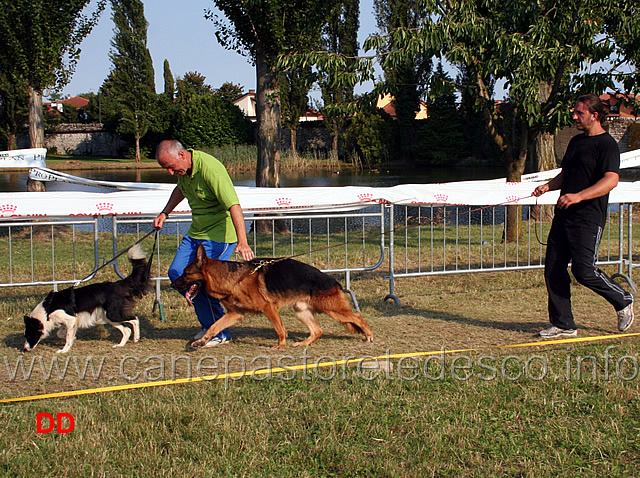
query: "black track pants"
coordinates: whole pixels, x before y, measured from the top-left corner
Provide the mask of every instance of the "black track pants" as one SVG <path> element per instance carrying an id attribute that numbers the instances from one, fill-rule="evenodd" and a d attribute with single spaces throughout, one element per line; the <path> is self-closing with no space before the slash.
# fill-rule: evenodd
<path id="1" fill-rule="evenodd" d="M 600 295 L 613 305 L 616 311 L 621 310 L 632 302 L 632 295 L 623 289 L 605 273 L 596 267 L 597 253 L 603 228 L 596 224 L 581 222 L 556 216 L 553 221 L 548 240 L 545 263 L 545 280 L 549 297 L 548 307 L 551 324 L 564 329 L 572 329 L 576 328 L 571 308 L 571 280 L 567 268 L 570 261 L 572 265 L 571 271 L 578 282 Z"/>

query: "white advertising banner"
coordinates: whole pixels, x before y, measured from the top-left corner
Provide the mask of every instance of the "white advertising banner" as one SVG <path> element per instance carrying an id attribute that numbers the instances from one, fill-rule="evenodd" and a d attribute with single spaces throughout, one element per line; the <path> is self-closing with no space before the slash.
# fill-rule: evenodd
<path id="1" fill-rule="evenodd" d="M 276 188 L 236 187 L 241 205 L 245 213 L 317 212 L 340 209 L 356 209 L 368 204 L 389 203 L 404 205 L 434 204 L 439 205 L 463 205 L 482 206 L 518 204 L 522 205 L 555 204 L 559 195 L 558 191 L 550 192 L 536 199 L 531 194 L 539 182 L 546 181 L 559 172 L 527 174 L 520 183 L 507 182 L 503 179 L 480 181 L 468 181 L 433 184 L 407 184 L 390 187 L 324 187 Z M 80 183 L 106 187 L 104 192 L 65 191 L 49 192 L 17 192 L 0 194 L 0 218 L 59 217 L 109 215 L 157 215 L 165 205 L 174 187 L 170 184 L 130 183 L 112 183 L 77 178 Z M 640 202 L 640 182 L 621 182 L 610 194 L 610 203 L 627 203 Z M 39 168 L 34 174 L 43 179 L 50 175 L 64 181 L 74 182 L 76 177 L 44 168 Z M 634 151 L 623 155 L 623 167 L 639 166 L 640 162 L 640 151 Z M 190 213 L 189 203 L 185 200 L 175 208 L 174 213 Z"/>
<path id="2" fill-rule="evenodd" d="M 44 148 L 31 148 L 29 149 L 24 149 L 5 151 L 0 152 L 0 168 L 21 168 L 44 167 L 46 164 L 46 156 L 47 150 Z"/>
<path id="3" fill-rule="evenodd" d="M 545 194 L 536 200 L 531 194 L 535 186 L 531 183 L 497 183 L 493 181 L 479 181 L 471 183 L 418 184 L 402 185 L 386 188 L 359 187 L 287 188 L 260 188 L 238 187 L 237 191 L 244 213 L 315 212 L 340 209 L 355 209 L 367 204 L 390 203 L 404 205 L 433 204 L 442 205 L 475 205 L 479 206 L 517 204 L 525 205 L 540 204 L 556 204 L 558 191 Z M 0 194 L 0 218 L 15 218 L 112 215 L 158 215 L 170 197 L 171 189 L 141 191 L 119 191 L 103 193 L 93 193 L 72 191 L 56 192 L 24 192 Z M 610 203 L 640 202 L 640 182 L 619 184 L 610 194 Z M 190 213 L 186 199 L 175 208 L 174 213 Z"/>

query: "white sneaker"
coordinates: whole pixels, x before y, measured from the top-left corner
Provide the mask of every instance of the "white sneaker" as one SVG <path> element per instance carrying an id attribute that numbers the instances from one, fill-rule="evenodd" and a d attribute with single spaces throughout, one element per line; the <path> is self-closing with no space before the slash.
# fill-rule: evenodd
<path id="1" fill-rule="evenodd" d="M 549 328 L 542 330 L 539 334 L 541 337 L 550 338 L 562 336 L 577 336 L 577 329 L 564 329 L 554 326 L 549 327 Z"/>
<path id="2" fill-rule="evenodd" d="M 617 312 L 618 322 L 618 330 L 623 332 L 630 328 L 634 321 L 634 299 L 632 296 L 632 302 L 627 306 L 623 309 Z"/>
<path id="3" fill-rule="evenodd" d="M 217 336 L 215 337 L 214 337 L 205 344 L 204 347 L 212 347 L 227 343 L 231 341 L 231 339 L 227 339 L 226 337 L 221 338 Z"/>

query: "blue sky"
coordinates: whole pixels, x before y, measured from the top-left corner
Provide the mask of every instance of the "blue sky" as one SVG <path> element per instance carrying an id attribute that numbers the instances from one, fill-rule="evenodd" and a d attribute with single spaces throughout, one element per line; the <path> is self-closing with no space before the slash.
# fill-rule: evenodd
<path id="1" fill-rule="evenodd" d="M 163 60 L 168 59 L 174 78 L 181 76 L 190 71 L 197 71 L 206 77 L 207 83 L 215 88 L 228 81 L 242 86 L 244 90 L 255 89 L 255 70 L 246 58 L 233 51 L 224 50 L 215 39 L 213 22 L 204 19 L 204 10 L 215 8 L 212 0 L 150 0 L 145 2 L 145 16 L 149 24 L 148 33 L 148 44 L 155 70 L 157 92 L 163 92 Z M 70 83 L 62 90 L 63 94 L 72 96 L 82 93 L 97 92 L 108 74 L 111 64 L 108 55 L 113 34 L 113 26 L 110 8 L 107 7 L 98 24 L 81 45 L 82 52 L 76 70 Z M 368 35 L 376 31 L 375 19 L 373 15 L 373 0 L 361 0 L 360 5 L 361 14 L 359 38 L 361 44 Z M 368 90 L 367 86 L 360 86 L 359 92 Z M 89 7 L 94 6 L 95 0 Z"/>

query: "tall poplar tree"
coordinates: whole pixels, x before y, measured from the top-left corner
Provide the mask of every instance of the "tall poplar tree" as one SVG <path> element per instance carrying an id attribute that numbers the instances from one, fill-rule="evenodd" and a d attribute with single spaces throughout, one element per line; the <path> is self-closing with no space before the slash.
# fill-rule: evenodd
<path id="1" fill-rule="evenodd" d="M 79 45 L 92 29 L 104 8 L 106 0 L 99 0 L 94 11 L 88 16 L 82 14 L 91 0 L 0 0 L 0 69 L 11 74 L 7 78 L 14 83 L 14 88 L 26 83 L 29 107 L 29 133 L 32 147 L 44 147 L 44 124 L 42 104 L 42 93 L 46 88 L 62 87 L 69 82 L 74 70 L 81 51 Z"/>
<path id="2" fill-rule="evenodd" d="M 421 50 L 416 50 L 403 56 L 399 61 L 389 62 L 383 62 L 385 81 L 384 91 L 392 94 L 397 118 L 398 158 L 402 161 L 409 163 L 413 161 L 417 127 L 415 117 L 420 108 L 420 102 L 426 92 L 432 66 L 431 58 L 438 50 L 425 45 Z M 403 32 L 414 30 L 420 27 L 427 14 L 424 0 L 374 0 L 374 6 L 378 28 L 387 40 L 380 50 L 381 55 L 397 48 L 403 37 Z"/>
<path id="3" fill-rule="evenodd" d="M 223 19 L 209 10 L 204 17 L 211 20 L 216 24 L 216 36 L 220 44 L 226 48 L 234 50 L 250 58 L 256 67 L 256 103 L 258 126 L 258 153 L 256 173 L 256 185 L 260 187 L 278 187 L 280 183 L 279 170 L 280 164 L 280 109 L 278 80 L 282 69 L 277 66 L 278 55 L 296 52 L 307 52 L 317 44 L 321 28 L 325 21 L 334 0 L 255 0 L 251 1 L 231 0 L 214 0 L 214 4 L 227 18 Z"/>
<path id="4" fill-rule="evenodd" d="M 165 58 L 163 65 L 164 94 L 169 101 L 173 101 L 175 92 L 175 84 L 174 77 L 172 73 L 170 68 L 169 61 Z"/>
<path id="5" fill-rule="evenodd" d="M 133 135 L 135 143 L 135 161 L 140 162 L 141 158 L 140 147 L 140 140 L 147 132 L 152 124 L 154 107 L 156 98 L 154 72 L 151 56 L 147 47 L 147 35 L 148 23 L 145 18 L 143 3 L 139 0 L 111 0 L 112 10 L 112 17 L 115 27 L 109 55 L 113 65 L 110 75 L 106 83 L 107 87 L 105 93 L 119 107 L 118 132 Z"/>
<path id="6" fill-rule="evenodd" d="M 322 42 L 322 49 L 345 58 L 352 58 L 357 56 L 359 48 L 357 38 L 359 26 L 359 0 L 342 0 L 335 3 L 326 23 L 323 29 Z M 332 159 L 337 159 L 339 139 L 347 121 L 347 113 L 343 107 L 354 100 L 354 83 L 339 83 L 335 81 L 335 76 L 331 71 L 320 68 L 320 84 L 324 106 L 322 110 L 325 124 L 332 137 L 331 153 Z M 348 61 L 345 65 L 347 69 L 353 66 Z"/>

